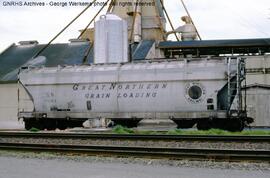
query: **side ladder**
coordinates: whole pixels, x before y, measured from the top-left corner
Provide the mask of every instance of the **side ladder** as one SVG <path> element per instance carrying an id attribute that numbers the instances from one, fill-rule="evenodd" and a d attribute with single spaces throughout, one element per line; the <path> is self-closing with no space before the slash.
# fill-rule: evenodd
<path id="1" fill-rule="evenodd" d="M 242 115 L 246 113 L 246 91 L 245 87 L 242 87 L 242 84 L 243 80 L 246 84 L 246 82 L 245 62 L 244 58 L 239 57 L 235 58 L 229 57 L 227 58 L 228 66 L 227 64 L 228 69 L 227 70 L 228 76 L 227 80 L 228 80 L 228 96 L 227 100 L 228 104 L 227 111 L 227 116 L 230 117 L 239 117 L 244 116 Z"/>

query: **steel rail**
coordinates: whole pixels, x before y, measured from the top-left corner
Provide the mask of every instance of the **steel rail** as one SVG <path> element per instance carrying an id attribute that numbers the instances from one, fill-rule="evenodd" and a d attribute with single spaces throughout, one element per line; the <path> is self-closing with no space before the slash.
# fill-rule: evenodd
<path id="1" fill-rule="evenodd" d="M 160 135 L 149 135 L 125 134 L 95 133 L 59 133 L 52 133 L 36 132 L 38 133 L 30 132 L 7 132 L 3 131 L 5 132 L 0 132 L 0 138 L 3 137 L 16 137 L 39 138 L 50 138 L 83 139 L 117 139 L 140 140 L 149 140 L 164 141 L 162 140 L 171 141 L 210 141 L 233 142 L 269 142 L 270 144 L 270 136 L 218 136 L 210 135 L 212 136 L 206 135 L 164 135 L 166 134 Z"/>
<path id="2" fill-rule="evenodd" d="M 258 150 L 236 150 L 202 149 L 188 149 L 182 148 L 146 147 L 108 146 L 75 145 L 71 145 L 39 144 L 35 144 L 13 143 L 0 143 L 0 149 L 5 150 L 13 150 L 32 151 L 61 152 L 65 152 L 80 153 L 92 155 L 117 155 L 134 156 L 138 156 L 156 158 L 162 158 L 181 159 L 185 158 L 202 159 L 231 160 L 236 160 L 240 161 L 244 160 L 261 161 L 270 161 L 270 151 Z"/>

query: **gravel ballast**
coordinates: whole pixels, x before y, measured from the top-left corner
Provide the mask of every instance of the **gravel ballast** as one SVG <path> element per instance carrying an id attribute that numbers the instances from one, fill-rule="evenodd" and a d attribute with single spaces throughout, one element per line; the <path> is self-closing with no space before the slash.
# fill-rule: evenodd
<path id="1" fill-rule="evenodd" d="M 154 141 L 134 140 L 102 139 L 58 139 L 52 138 L 54 139 L 34 138 L 13 138 L 1 137 L 0 142 L 21 143 L 25 143 L 34 144 L 32 143 L 41 144 L 64 144 L 87 145 L 95 145 L 118 146 L 127 146 L 150 147 L 155 147 L 178 148 L 185 148 L 204 149 L 202 148 L 209 149 L 233 149 L 242 150 L 240 149 L 247 150 L 270 150 L 270 142 L 259 142 L 255 143 L 243 142 L 228 142 L 198 141 Z"/>
<path id="2" fill-rule="evenodd" d="M 9 157 L 21 159 L 29 159 L 52 160 L 57 160 L 74 161 L 80 163 L 80 162 L 95 163 L 106 163 L 129 164 L 147 165 L 158 166 L 180 167 L 189 168 L 196 168 L 219 169 L 233 170 L 266 171 L 270 171 L 270 163 L 264 162 L 260 163 L 256 162 L 223 162 L 210 160 L 206 161 L 182 160 L 158 159 L 150 159 L 131 157 L 133 158 L 119 157 L 106 157 L 82 155 L 67 154 L 53 153 L 45 153 L 47 152 L 37 153 L 25 152 L 1 151 L 0 149 L 0 157 Z"/>

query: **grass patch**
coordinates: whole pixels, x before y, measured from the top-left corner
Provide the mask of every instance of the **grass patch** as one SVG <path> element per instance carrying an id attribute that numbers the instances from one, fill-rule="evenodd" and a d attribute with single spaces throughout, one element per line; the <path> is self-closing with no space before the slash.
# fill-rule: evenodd
<path id="1" fill-rule="evenodd" d="M 33 132 L 39 132 L 40 130 L 34 127 L 33 127 L 28 131 Z"/>
<path id="2" fill-rule="evenodd" d="M 133 129 L 130 129 L 126 127 L 120 126 L 122 125 L 118 125 L 114 127 L 112 131 L 113 133 L 120 134 L 130 134 L 135 133 Z"/>
<path id="3" fill-rule="evenodd" d="M 122 125 L 118 125 L 114 127 L 112 131 L 113 133 L 120 134 L 136 134 L 149 135 L 153 135 L 160 134 L 160 133 L 156 131 L 146 130 L 140 131 L 136 129 L 131 129 L 126 127 L 120 126 Z"/>
<path id="4" fill-rule="evenodd" d="M 230 135 L 234 133 L 232 132 L 230 132 L 218 129 L 211 129 L 206 131 L 196 130 L 186 130 L 174 129 L 176 130 L 171 130 L 167 132 L 167 134 L 182 135 Z"/>
<path id="5" fill-rule="evenodd" d="M 246 135 L 261 135 L 270 136 L 270 131 L 256 130 L 251 131 L 247 130 L 244 131 L 240 133 Z"/>
<path id="6" fill-rule="evenodd" d="M 206 131 L 194 130 L 184 130 L 178 129 L 170 130 L 166 132 L 151 131 L 151 130 L 142 131 L 135 129 L 131 129 L 126 127 L 120 126 L 122 125 L 118 125 L 113 128 L 112 132 L 116 134 L 134 134 L 153 135 L 161 134 L 176 135 L 222 135 L 235 136 L 233 135 L 254 136 L 258 135 L 261 136 L 270 136 L 270 131 L 258 130 L 245 130 L 241 132 L 231 132 L 223 130 L 217 129 L 211 129 Z"/>
<path id="7" fill-rule="evenodd" d="M 171 130 L 167 132 L 167 134 L 176 135 L 230 135 L 242 135 L 246 136 L 251 135 L 249 136 L 262 135 L 268 136 L 270 135 L 270 131 L 254 130 L 247 130 L 240 132 L 231 132 L 223 130 L 217 129 L 211 129 L 206 131 L 192 130 L 184 130 L 174 129 L 176 130 Z"/>
<path id="8" fill-rule="evenodd" d="M 149 130 L 145 130 L 139 131 L 141 130 L 135 130 L 136 135 L 137 134 L 148 135 L 153 135 L 164 134 L 164 132 L 153 131 Z"/>

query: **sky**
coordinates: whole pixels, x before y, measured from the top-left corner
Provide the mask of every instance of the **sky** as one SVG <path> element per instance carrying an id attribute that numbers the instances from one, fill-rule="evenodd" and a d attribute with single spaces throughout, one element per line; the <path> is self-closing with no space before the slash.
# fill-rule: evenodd
<path id="1" fill-rule="evenodd" d="M 232 39 L 255 38 L 270 38 L 270 0 L 184 0 L 185 3 L 203 40 L 218 39 Z M 49 3 L 66 2 L 72 1 L 75 2 L 89 2 L 92 0 L 11 0 L 0 0 L 0 52 L 7 48 L 10 44 L 28 40 L 36 40 L 40 43 L 47 43 L 67 24 L 86 7 L 82 6 L 74 7 L 68 6 L 64 7 L 60 6 L 53 6 Z M 63 43 L 72 38 L 76 38 L 79 34 L 78 30 L 84 28 L 101 6 L 91 8 L 59 37 L 53 43 Z M 186 14 L 181 4 L 181 0 L 164 0 L 165 6 L 175 28 L 182 24 L 180 17 Z M 29 2 L 39 2 L 47 4 L 47 5 L 41 7 L 31 6 L 9 5 L 14 2 L 20 3 Z M 99 1 L 103 2 L 106 0 L 101 0 Z M 167 30 L 170 30 L 169 25 Z"/>

